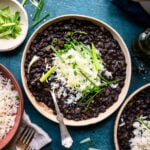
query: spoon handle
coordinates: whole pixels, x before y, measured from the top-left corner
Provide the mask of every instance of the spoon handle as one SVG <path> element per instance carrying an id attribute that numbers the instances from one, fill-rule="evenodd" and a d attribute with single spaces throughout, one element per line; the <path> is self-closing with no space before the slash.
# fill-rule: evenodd
<path id="1" fill-rule="evenodd" d="M 55 90 L 51 91 L 50 90 L 54 103 L 57 114 L 57 119 L 59 123 L 60 130 L 61 136 L 61 142 L 64 147 L 69 148 L 70 148 L 73 142 L 72 137 L 70 135 L 70 133 L 69 133 L 67 128 L 65 124 L 64 123 L 63 118 L 63 114 L 60 112 L 59 107 L 57 103 L 56 98 L 54 91 Z"/>
<path id="2" fill-rule="evenodd" d="M 61 141 L 63 146 L 67 148 L 70 148 L 73 142 L 72 138 L 69 132 L 68 131 L 68 130 L 65 124 L 64 125 L 63 116 L 60 112 L 57 116 L 57 120 L 59 121 L 59 124 L 61 136 Z"/>

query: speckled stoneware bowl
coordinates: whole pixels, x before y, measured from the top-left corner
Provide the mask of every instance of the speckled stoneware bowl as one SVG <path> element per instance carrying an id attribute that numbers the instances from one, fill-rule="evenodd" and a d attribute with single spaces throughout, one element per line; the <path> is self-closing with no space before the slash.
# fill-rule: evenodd
<path id="1" fill-rule="evenodd" d="M 117 135 L 118 135 L 118 131 L 119 121 L 122 114 L 125 109 L 129 103 L 130 102 L 132 102 L 134 96 L 135 96 L 142 91 L 147 88 L 150 88 L 150 84 L 147 84 L 143 86 L 134 91 L 125 101 L 123 105 L 121 107 L 116 118 L 115 124 L 114 127 L 114 137 L 115 149 L 117 150 L 121 149 L 119 147 L 119 143 Z"/>
<path id="2" fill-rule="evenodd" d="M 113 36 L 118 42 L 122 50 L 125 57 L 126 65 L 127 63 L 126 70 L 126 77 L 124 87 L 123 87 L 118 99 L 118 101 L 116 102 L 103 113 L 100 113 L 98 117 L 80 121 L 69 120 L 65 118 L 64 119 L 65 124 L 71 126 L 83 126 L 93 124 L 101 121 L 109 116 L 120 106 L 124 99 L 128 91 L 129 86 L 130 82 L 131 74 L 131 62 L 129 53 L 127 48 L 123 40 L 119 34 L 110 26 L 102 21 L 95 18 L 90 17 L 86 16 L 78 15 L 64 15 L 50 20 L 39 27 L 32 35 L 28 41 L 24 50 L 21 65 L 21 75 L 24 89 L 29 99 L 35 108 L 43 115 L 49 119 L 55 122 L 58 122 L 56 118 L 56 114 L 55 116 L 50 108 L 49 108 L 44 104 L 36 101 L 35 97 L 34 97 L 29 89 L 27 84 L 27 80 L 25 74 L 25 68 L 24 68 L 27 51 L 30 46 L 32 41 L 34 40 L 38 33 L 42 32 L 45 29 L 52 24 L 53 24 L 60 21 L 69 19 L 73 18 L 74 19 L 90 21 L 96 25 L 105 27 L 108 31 L 110 31 Z"/>
<path id="3" fill-rule="evenodd" d="M 2 39 L 1 37 L 0 42 L 0 52 L 4 52 L 13 50 L 19 46 L 25 39 L 28 31 L 28 17 L 26 11 L 22 5 L 16 0 L 0 0 L 0 8 L 9 7 L 10 7 L 11 10 L 15 12 L 15 11 L 19 11 L 20 13 L 20 18 L 21 30 L 22 28 L 21 34 L 16 37 L 16 39 L 11 38 L 9 39 Z"/>
<path id="4" fill-rule="evenodd" d="M 2 149 L 9 143 L 16 133 L 21 121 L 24 108 L 24 101 L 22 92 L 20 87 L 15 77 L 14 76 L 4 65 L 0 64 L 0 72 L 3 77 L 11 80 L 11 84 L 13 85 L 13 89 L 17 91 L 18 91 L 19 99 L 19 104 L 15 120 L 14 126 L 12 128 L 6 135 L 1 141 L 0 139 L 0 149 Z"/>

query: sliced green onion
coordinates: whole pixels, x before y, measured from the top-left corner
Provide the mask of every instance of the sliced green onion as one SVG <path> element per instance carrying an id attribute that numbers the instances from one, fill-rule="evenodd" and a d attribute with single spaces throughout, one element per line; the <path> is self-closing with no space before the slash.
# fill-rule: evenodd
<path id="1" fill-rule="evenodd" d="M 36 9 L 35 13 L 33 17 L 34 22 L 35 21 L 39 20 L 40 15 L 44 5 L 44 0 L 40 0 L 39 4 L 38 2 L 38 7 Z"/>
<path id="2" fill-rule="evenodd" d="M 74 42 L 70 42 L 70 43 L 77 52 L 84 58 L 86 57 L 81 53 L 81 49 L 79 45 L 75 45 L 75 43 Z"/>
<path id="3" fill-rule="evenodd" d="M 1 26 L 3 27 L 8 27 L 15 26 L 17 24 L 15 23 L 6 23 Z"/>
<path id="4" fill-rule="evenodd" d="M 100 64 L 99 64 L 96 52 L 96 49 L 93 43 L 92 44 L 92 54 L 94 63 L 96 70 L 100 70 Z"/>
<path id="5" fill-rule="evenodd" d="M 87 138 L 86 138 L 80 141 L 80 144 L 86 143 L 91 141 L 91 138 L 89 137 Z"/>
<path id="6" fill-rule="evenodd" d="M 66 62 L 64 60 L 54 47 L 51 45 L 50 46 L 50 47 L 53 51 L 53 53 L 54 51 L 62 62 Z"/>
<path id="7" fill-rule="evenodd" d="M 73 32 L 73 34 L 89 34 L 87 32 L 81 31 L 77 31 Z"/>
<path id="8" fill-rule="evenodd" d="M 39 3 L 35 0 L 30 0 L 30 1 L 32 4 L 33 5 L 36 7 L 38 7 Z"/>
<path id="9" fill-rule="evenodd" d="M 144 120 L 140 117 L 138 115 L 137 119 L 146 129 L 150 131 L 150 126 L 144 122 Z"/>
<path id="10" fill-rule="evenodd" d="M 101 78 L 99 79 L 101 79 L 106 82 L 109 82 L 107 79 L 100 74 L 97 75 Z"/>
<path id="11" fill-rule="evenodd" d="M 83 102 L 85 99 L 90 93 L 86 93 L 77 103 L 77 107 L 78 106 L 82 103 L 83 103 Z"/>
<path id="12" fill-rule="evenodd" d="M 40 78 L 40 82 L 42 82 L 46 81 L 47 78 L 51 76 L 51 75 L 56 69 L 56 67 L 54 65 L 53 67 L 48 70 L 50 71 L 48 71 Z"/>
<path id="13" fill-rule="evenodd" d="M 16 38 L 18 34 L 19 35 L 20 34 L 22 29 L 21 30 L 20 19 L 20 13 L 17 11 L 13 12 L 10 8 L 11 7 L 5 7 L 1 9 L 0 10 L 0 38 L 4 38 L 7 39 L 12 38 Z"/>
<path id="14" fill-rule="evenodd" d="M 90 54 L 90 56 L 92 56 L 92 52 L 90 48 L 81 42 L 79 43 L 82 49 Z"/>
<path id="15" fill-rule="evenodd" d="M 105 83 L 103 83 L 99 86 L 100 88 L 103 87 L 109 86 L 109 85 L 117 83 L 123 79 L 116 79 L 118 80 L 109 81 Z"/>
<path id="16" fill-rule="evenodd" d="M 24 6 L 27 0 L 22 0 L 21 4 L 23 5 L 21 6 Z"/>
<path id="17" fill-rule="evenodd" d="M 5 37 L 6 39 L 10 37 L 8 36 L 13 33 L 11 32 L 13 31 L 9 30 L 7 31 L 6 31 L 2 33 L 0 33 L 0 38 L 1 38 Z"/>
<path id="18" fill-rule="evenodd" d="M 90 82 L 96 87 L 98 86 L 85 74 L 81 68 L 78 68 L 81 74 Z"/>
<path id="19" fill-rule="evenodd" d="M 31 28 L 35 26 L 46 18 L 50 15 L 50 14 L 47 12 L 43 17 L 37 20 L 32 24 Z"/>
<path id="20" fill-rule="evenodd" d="M 88 110 L 91 103 L 95 97 L 95 96 L 99 94 L 100 91 L 99 89 L 99 92 L 97 92 L 87 100 L 85 104 L 87 104 L 84 110 L 85 113 L 87 110 Z"/>

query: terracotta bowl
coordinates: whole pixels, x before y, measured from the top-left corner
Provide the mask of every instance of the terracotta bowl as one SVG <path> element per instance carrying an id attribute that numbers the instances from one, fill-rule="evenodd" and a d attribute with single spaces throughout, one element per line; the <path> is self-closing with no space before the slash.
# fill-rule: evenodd
<path id="1" fill-rule="evenodd" d="M 123 86 L 122 91 L 120 94 L 117 102 L 115 103 L 103 113 L 100 113 L 98 117 L 85 120 L 81 121 L 68 120 L 64 118 L 64 121 L 66 125 L 73 126 L 83 126 L 96 123 L 100 121 L 101 121 L 109 116 L 120 106 L 124 99 L 127 93 L 129 87 L 131 75 L 131 62 L 129 53 L 127 48 L 122 38 L 121 37 L 112 27 L 105 23 L 97 19 L 91 17 L 79 15 L 63 15 L 65 16 L 61 16 L 48 21 L 38 28 L 32 35 L 28 41 L 24 50 L 21 65 L 21 75 L 24 89 L 29 99 L 35 108 L 43 115 L 49 119 L 55 122 L 58 122 L 56 118 L 56 115 L 53 114 L 52 110 L 47 107 L 42 103 L 37 102 L 35 99 L 35 98 L 30 91 L 27 84 L 27 80 L 25 75 L 25 71 L 24 67 L 26 56 L 27 51 L 31 44 L 31 43 L 37 35 L 37 34 L 41 32 L 45 29 L 52 24 L 60 21 L 69 19 L 74 18 L 74 19 L 90 21 L 95 24 L 101 26 L 105 27 L 108 31 L 110 31 L 113 36 L 118 42 L 124 54 L 127 65 L 126 68 L 126 77 L 124 87 Z"/>
<path id="2" fill-rule="evenodd" d="M 11 82 L 13 86 L 14 84 L 13 89 L 17 91 L 18 91 L 19 97 L 19 103 L 20 101 L 18 108 L 16 116 L 15 123 L 11 130 L 6 135 L 1 141 L 0 139 L 0 149 L 2 149 L 9 143 L 16 133 L 21 121 L 24 107 L 24 101 L 22 92 L 20 87 L 17 81 L 13 75 L 6 67 L 1 64 L 0 65 L 0 72 L 1 72 L 3 77 L 9 79 L 11 79 Z"/>
<path id="3" fill-rule="evenodd" d="M 115 149 L 118 150 L 119 150 L 119 143 L 117 135 L 118 135 L 118 131 L 119 121 L 122 114 L 124 110 L 127 106 L 129 103 L 130 102 L 132 101 L 134 96 L 138 94 L 140 92 L 149 87 L 150 89 L 150 84 L 147 84 L 141 87 L 135 91 L 129 96 L 121 107 L 116 118 L 115 124 L 114 127 L 114 137 Z"/>
<path id="4" fill-rule="evenodd" d="M 9 6 L 12 11 L 19 11 L 20 13 L 20 18 L 21 30 L 22 28 L 21 34 L 16 37 L 16 39 L 11 38 L 9 39 L 0 39 L 0 52 L 9 51 L 13 50 L 17 47 L 25 40 L 28 30 L 28 17 L 26 11 L 22 5 L 16 0 L 1 0 L 0 3 L 0 8 L 8 7 Z"/>

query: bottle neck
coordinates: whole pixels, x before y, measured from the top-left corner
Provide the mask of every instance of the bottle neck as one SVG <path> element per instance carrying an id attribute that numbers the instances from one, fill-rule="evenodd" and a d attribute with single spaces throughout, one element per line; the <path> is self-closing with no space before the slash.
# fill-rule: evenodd
<path id="1" fill-rule="evenodd" d="M 139 35 L 139 37 L 138 41 L 140 49 L 145 53 L 145 54 L 150 55 L 150 28 L 148 29 L 144 32 Z"/>

